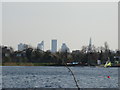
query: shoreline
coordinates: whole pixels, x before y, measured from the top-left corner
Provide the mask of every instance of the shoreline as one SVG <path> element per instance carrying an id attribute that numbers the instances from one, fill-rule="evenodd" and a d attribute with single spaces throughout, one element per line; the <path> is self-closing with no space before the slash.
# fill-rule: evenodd
<path id="1" fill-rule="evenodd" d="M 62 64 L 48 63 L 12 63 L 8 62 L 10 63 L 2 63 L 0 66 L 66 66 Z M 93 65 L 95 66 L 91 65 L 92 66 L 84 65 L 66 65 L 70 67 L 72 66 L 73 67 L 104 67 L 104 65 L 99 65 L 101 66 L 95 65 L 97 66 Z M 110 66 L 113 67 L 120 67 L 120 66 Z"/>

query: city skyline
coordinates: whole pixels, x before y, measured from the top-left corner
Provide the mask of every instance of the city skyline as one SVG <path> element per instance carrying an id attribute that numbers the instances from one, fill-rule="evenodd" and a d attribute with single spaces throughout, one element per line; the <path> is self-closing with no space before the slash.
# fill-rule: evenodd
<path id="1" fill-rule="evenodd" d="M 104 46 L 104 42 L 108 42 L 109 47 L 114 50 L 119 48 L 118 47 L 118 16 L 117 12 L 118 7 L 117 6 L 117 2 L 112 3 L 108 2 L 86 2 L 88 3 L 81 2 L 77 3 L 73 2 L 62 2 L 50 2 L 52 3 L 46 2 L 41 2 L 37 3 L 33 2 L 32 3 L 28 2 L 20 3 L 16 3 L 12 2 L 14 3 L 3 3 L 3 31 L 2 35 L 3 39 L 2 40 L 2 44 L 5 45 L 11 46 L 15 49 L 17 49 L 17 46 L 20 42 L 28 44 L 34 47 L 41 41 L 43 40 L 45 41 L 45 45 L 44 49 L 46 50 L 50 50 L 51 46 L 50 45 L 51 39 L 55 39 L 54 38 L 58 40 L 58 47 L 59 45 L 60 47 L 62 43 L 67 43 L 67 46 L 71 49 L 69 50 L 74 50 L 81 49 L 82 46 L 90 44 L 89 43 L 89 39 L 91 36 L 93 44 L 97 47 L 100 46 Z"/>
<path id="2" fill-rule="evenodd" d="M 28 43 L 23 43 L 23 42 L 21 42 L 16 45 L 16 48 L 12 47 L 12 45 L 4 45 L 2 44 L 3 46 L 9 46 L 12 47 L 14 50 L 19 50 L 20 47 L 18 47 L 19 46 L 19 44 L 27 45 L 34 48 L 40 49 L 40 47 L 42 48 L 41 50 L 45 51 L 50 50 L 51 52 L 54 52 L 54 51 L 52 51 L 52 49 L 53 47 L 52 47 L 52 40 L 57 40 L 57 42 L 59 42 L 57 39 L 53 39 L 51 40 L 51 43 L 49 43 L 49 47 L 51 47 L 51 48 L 48 49 L 44 49 L 45 45 L 44 43 L 46 42 L 43 40 L 41 41 L 41 43 L 40 42 L 36 43 L 36 45 L 34 46 L 32 45 L 32 43 L 31 44 L 28 44 Z M 86 43 L 86 45 L 83 45 L 81 47 L 77 49 L 71 49 L 69 48 L 70 51 L 74 51 L 74 50 L 81 50 L 83 46 L 88 46 L 88 49 L 90 49 L 90 47 L 92 47 L 93 44 L 95 47 L 98 48 L 98 47 L 104 47 L 105 42 L 107 42 L 109 49 L 113 50 L 113 49 L 111 49 L 111 47 L 109 46 L 109 43 L 106 41 L 104 42 L 102 46 L 97 46 L 97 47 L 95 45 L 94 43 L 92 44 L 92 38 L 90 37 L 89 41 Z M 67 44 L 64 42 L 61 43 L 60 46 L 58 46 L 58 43 L 57 43 L 57 46 L 55 51 L 59 51 L 61 49 L 61 47 L 63 44 Z M 118 48 L 115 49 L 114 50 L 118 50 Z M 42 45 L 43 44 L 43 46 L 39 46 L 39 45 Z M 38 46 L 39 46 L 39 47 Z"/>
<path id="3" fill-rule="evenodd" d="M 54 53 L 58 51 L 65 52 L 67 50 L 69 52 L 76 50 L 83 50 L 82 49 L 83 47 L 87 47 L 87 51 L 89 52 L 93 52 L 94 51 L 93 48 L 96 48 L 96 50 L 100 49 L 98 50 L 105 49 L 106 47 L 106 45 L 108 45 L 107 48 L 110 49 L 111 50 L 108 43 L 106 42 L 104 42 L 104 46 L 97 47 L 93 44 L 92 43 L 92 38 L 90 37 L 88 45 L 85 45 L 81 47 L 81 49 L 80 48 L 78 49 L 71 50 L 67 45 L 66 43 L 61 43 L 61 46 L 58 46 L 58 42 L 57 44 L 58 40 L 56 39 L 52 39 L 50 45 L 51 48 L 46 50 L 44 50 L 44 45 L 45 47 L 44 41 L 45 40 L 43 40 L 37 44 L 36 43 L 36 47 L 34 47 L 26 43 L 20 43 L 17 45 L 17 49 L 15 50 L 21 51 L 30 47 L 31 48 L 35 48 L 43 51 L 47 51 L 48 50 Z M 13 46 L 12 48 L 14 49 Z M 114 49 L 117 50 L 119 49 Z"/>

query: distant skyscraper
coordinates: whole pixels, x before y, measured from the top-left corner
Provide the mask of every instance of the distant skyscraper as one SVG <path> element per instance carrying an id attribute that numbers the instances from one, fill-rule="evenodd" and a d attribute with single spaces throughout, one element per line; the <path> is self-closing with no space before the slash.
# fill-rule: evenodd
<path id="1" fill-rule="evenodd" d="M 88 52 L 92 52 L 92 40 L 91 37 L 89 41 Z"/>
<path id="2" fill-rule="evenodd" d="M 51 52 L 55 53 L 53 52 L 57 52 L 57 40 L 53 39 L 55 40 L 52 40 L 51 51 Z"/>
<path id="3" fill-rule="evenodd" d="M 22 51 L 28 48 L 28 45 L 26 44 L 21 43 L 19 44 L 18 45 L 18 51 Z"/>
<path id="4" fill-rule="evenodd" d="M 42 43 L 38 43 L 37 48 L 38 49 L 44 51 L 44 41 L 40 42 Z"/>
<path id="5" fill-rule="evenodd" d="M 69 52 L 69 49 L 65 43 L 63 43 L 61 47 L 61 52 L 67 52 L 65 51 Z"/>

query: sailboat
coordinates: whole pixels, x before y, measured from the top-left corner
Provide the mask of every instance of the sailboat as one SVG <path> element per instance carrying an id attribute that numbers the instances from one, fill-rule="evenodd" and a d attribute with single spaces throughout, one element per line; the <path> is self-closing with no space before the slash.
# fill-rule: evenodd
<path id="1" fill-rule="evenodd" d="M 108 60 L 104 66 L 106 68 L 107 67 L 111 67 L 112 65 L 113 64 L 109 61 Z"/>

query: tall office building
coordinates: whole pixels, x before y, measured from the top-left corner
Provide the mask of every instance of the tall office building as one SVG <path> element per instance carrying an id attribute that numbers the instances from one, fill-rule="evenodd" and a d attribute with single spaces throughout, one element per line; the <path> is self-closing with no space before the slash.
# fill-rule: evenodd
<path id="1" fill-rule="evenodd" d="M 61 52 L 67 52 L 65 51 L 69 52 L 70 51 L 66 44 L 64 42 L 61 47 Z"/>
<path id="2" fill-rule="evenodd" d="M 38 49 L 44 51 L 44 41 L 40 42 L 42 43 L 38 43 L 37 48 Z"/>
<path id="3" fill-rule="evenodd" d="M 53 41 L 52 39 L 51 51 L 52 52 L 54 53 L 57 52 L 57 40 L 55 38 Z"/>
<path id="4" fill-rule="evenodd" d="M 26 44 L 21 43 L 19 44 L 18 45 L 18 51 L 22 51 L 28 48 L 28 45 Z"/>

